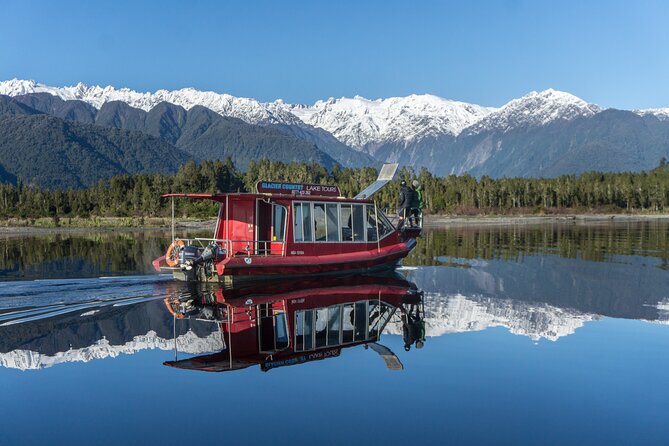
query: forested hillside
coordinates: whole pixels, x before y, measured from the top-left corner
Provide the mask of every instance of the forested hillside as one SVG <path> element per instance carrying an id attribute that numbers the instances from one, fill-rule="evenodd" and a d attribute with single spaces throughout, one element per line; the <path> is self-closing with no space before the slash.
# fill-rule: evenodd
<path id="1" fill-rule="evenodd" d="M 220 160 L 230 157 L 240 169 L 245 169 L 250 160 L 261 158 L 273 159 L 287 162 L 299 160 L 306 162 L 315 162 L 331 167 L 341 159 L 344 164 L 351 162 L 355 165 L 375 163 L 372 159 L 356 152 L 337 141 L 330 135 L 331 140 L 327 144 L 329 151 L 322 150 L 317 144 L 324 145 L 324 135 L 315 140 L 306 133 L 276 125 L 268 126 L 253 125 L 238 118 L 223 116 L 199 104 L 188 109 L 168 102 L 160 102 L 147 111 L 133 107 L 121 101 L 110 101 L 103 104 L 99 110 L 85 102 L 76 100 L 65 100 L 47 93 L 36 93 L 13 97 L 16 102 L 42 112 L 62 119 L 100 126 L 137 131 L 160 138 L 172 145 L 187 152 L 196 160 Z M 325 153 L 331 151 L 338 156 L 333 157 Z"/>
<path id="2" fill-rule="evenodd" d="M 126 217 L 167 216 L 170 208 L 159 198 L 163 194 L 173 192 L 206 192 L 251 191 L 258 180 L 264 180 L 337 184 L 346 196 L 353 196 L 376 178 L 377 172 L 374 168 L 344 169 L 336 166 L 330 171 L 317 164 L 292 163 L 288 164 L 266 160 L 250 163 L 246 172 L 240 172 L 229 159 L 225 161 L 186 162 L 175 175 L 147 174 L 114 176 L 108 181 L 99 181 L 97 185 L 83 189 L 49 190 L 29 186 L 19 181 L 18 185 L 6 183 L 0 185 L 0 214 L 4 217 L 35 218 L 48 216 L 55 217 L 121 216 Z M 669 166 L 663 165 L 651 171 L 638 173 L 586 173 L 579 176 L 564 176 L 552 179 L 507 178 L 495 180 L 485 176 L 479 180 L 468 175 L 441 177 L 434 176 L 425 169 L 417 174 L 404 168 L 396 180 L 380 192 L 376 198 L 380 205 L 394 212 L 401 178 L 408 180 L 417 178 L 425 190 L 426 212 L 441 214 L 447 213 L 468 214 L 491 213 L 584 211 L 588 210 L 612 212 L 665 211 L 669 208 Z M 209 203 L 177 199 L 178 213 L 184 215 L 210 217 L 215 214 L 215 206 Z"/>

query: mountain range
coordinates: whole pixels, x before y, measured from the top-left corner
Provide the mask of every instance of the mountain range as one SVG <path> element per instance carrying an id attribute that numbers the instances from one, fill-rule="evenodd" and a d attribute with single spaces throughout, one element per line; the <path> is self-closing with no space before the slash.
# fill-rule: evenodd
<path id="1" fill-rule="evenodd" d="M 39 114 L 97 129 L 137 132 L 156 138 L 169 145 L 175 164 L 184 157 L 196 159 L 219 159 L 230 156 L 242 170 L 250 160 L 264 157 L 286 161 L 318 162 L 329 167 L 338 164 L 348 167 L 375 166 L 386 160 L 417 168 L 426 167 L 437 175 L 470 173 L 475 176 L 549 177 L 592 170 L 609 171 L 654 169 L 662 157 L 669 157 L 669 109 L 633 110 L 604 109 L 568 93 L 550 89 L 525 95 L 497 108 L 454 101 L 431 95 L 422 95 L 372 100 L 360 97 L 323 100 L 310 105 L 289 104 L 280 100 L 268 102 L 187 88 L 172 91 L 160 90 L 153 93 L 143 93 L 124 88 L 77 85 L 69 87 L 51 87 L 32 81 L 15 79 L 0 83 L 0 95 L 10 96 L 17 104 L 0 109 L 3 120 L 16 121 L 18 115 L 31 115 L 30 122 Z M 6 178 L 23 177 L 25 172 L 4 159 L 1 152 L 13 149 L 0 145 L 0 175 Z M 0 138 L 9 130 L 1 127 Z M 167 163 L 164 168 L 171 171 L 174 167 Z"/>

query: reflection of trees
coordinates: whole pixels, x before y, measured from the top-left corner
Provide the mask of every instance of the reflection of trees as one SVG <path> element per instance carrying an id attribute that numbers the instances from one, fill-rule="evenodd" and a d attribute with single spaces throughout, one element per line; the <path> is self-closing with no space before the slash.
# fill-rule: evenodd
<path id="1" fill-rule="evenodd" d="M 666 236 L 669 226 L 666 222 L 630 222 L 628 223 L 580 225 L 576 224 L 458 227 L 426 230 L 418 240 L 417 248 L 403 263 L 409 266 L 443 264 L 436 258 L 448 258 L 522 261 L 524 255 L 550 254 L 593 261 L 603 261 L 612 255 L 632 255 L 656 257 L 665 268 L 669 261 L 669 240 Z M 136 231 L 75 234 L 56 234 L 4 239 L 0 245 L 0 276 L 32 278 L 69 275 L 76 277 L 116 273 L 144 273 L 152 271 L 150 262 L 164 252 L 169 242 L 169 234 L 161 231 Z"/>
<path id="2" fill-rule="evenodd" d="M 416 249 L 403 263 L 411 266 L 440 264 L 436 257 L 448 257 L 469 259 L 502 260 L 520 261 L 524 255 L 553 254 L 568 258 L 576 258 L 593 261 L 602 261 L 612 255 L 632 255 L 656 257 L 666 264 L 669 257 L 669 240 L 666 236 L 669 226 L 666 222 L 649 221 L 609 224 L 592 224 L 586 225 L 572 224 L 497 226 L 460 227 L 426 230 L 419 239 Z"/>
<path id="3" fill-rule="evenodd" d="M 169 243 L 169 235 L 161 231 L 109 232 L 99 233 L 42 235 L 19 238 L 6 238 L 0 245 L 0 277 L 25 278 L 63 277 L 65 275 L 73 277 L 96 276 L 115 273 L 138 274 L 152 271 L 151 261 L 163 253 Z"/>

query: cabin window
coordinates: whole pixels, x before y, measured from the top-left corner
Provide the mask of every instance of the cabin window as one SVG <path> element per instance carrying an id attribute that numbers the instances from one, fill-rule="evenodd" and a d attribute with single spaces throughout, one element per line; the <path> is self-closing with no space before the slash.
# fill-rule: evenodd
<path id="1" fill-rule="evenodd" d="M 366 215 L 365 230 L 367 237 L 367 241 L 372 242 L 377 242 L 377 234 L 376 223 L 375 210 L 373 205 L 366 205 Z"/>
<path id="2" fill-rule="evenodd" d="M 302 215 L 302 209 L 300 203 L 294 203 L 293 206 L 294 213 L 293 217 L 294 227 L 294 237 L 295 241 L 303 241 Z"/>
<path id="3" fill-rule="evenodd" d="M 367 233 L 367 240 L 371 242 L 373 241 L 377 241 L 376 220 L 378 215 L 378 235 L 381 239 L 393 231 L 392 227 L 381 211 L 375 209 L 374 205 L 367 205 L 366 208 L 367 223 L 366 227 Z"/>
<path id="4" fill-rule="evenodd" d="M 295 317 L 295 351 L 304 351 L 304 325 L 305 313 L 300 311 L 301 312 L 296 312 Z"/>
<path id="5" fill-rule="evenodd" d="M 313 311 L 310 310 L 305 312 L 304 323 L 304 350 L 309 350 L 313 349 L 313 335 L 314 315 Z"/>
<path id="6" fill-rule="evenodd" d="M 341 207 L 341 214 L 340 212 L 342 230 L 341 228 L 341 240 L 346 242 L 353 241 L 353 233 L 352 210 L 351 205 L 347 204 L 342 204 Z"/>
<path id="7" fill-rule="evenodd" d="M 274 323 L 275 325 L 275 348 L 280 350 L 288 347 L 289 345 L 286 317 L 285 312 L 281 311 L 276 313 L 274 317 L 275 319 Z"/>
<path id="8" fill-rule="evenodd" d="M 347 304 L 343 306 L 342 313 L 342 342 L 345 343 L 353 342 L 354 324 L 354 304 Z"/>
<path id="9" fill-rule="evenodd" d="M 379 237 L 382 239 L 387 235 L 393 232 L 394 228 L 382 211 L 378 211 L 379 229 Z"/>
<path id="10" fill-rule="evenodd" d="M 354 332 L 354 341 L 361 341 L 366 339 L 367 331 L 367 301 L 363 302 L 359 302 L 355 303 Z"/>
<path id="11" fill-rule="evenodd" d="M 328 328 L 327 345 L 330 346 L 338 345 L 342 342 L 340 340 L 341 318 L 341 308 L 339 305 L 328 307 Z"/>
<path id="12" fill-rule="evenodd" d="M 326 225 L 325 204 L 321 203 L 315 203 L 313 215 L 315 239 L 317 241 L 327 241 L 327 229 Z"/>
<path id="13" fill-rule="evenodd" d="M 311 204 L 309 203 L 304 203 L 296 202 L 293 204 L 294 210 L 294 236 L 296 242 L 302 242 L 306 241 L 309 242 L 313 241 L 312 233 Z"/>
<path id="14" fill-rule="evenodd" d="M 327 241 L 335 241 L 335 242 L 340 240 L 339 233 L 339 221 L 338 204 L 326 204 L 327 235 Z"/>
<path id="15" fill-rule="evenodd" d="M 393 307 L 390 306 L 383 302 L 377 301 L 369 301 L 369 311 L 368 334 L 368 339 L 370 339 L 378 337 L 390 318 L 394 314 Z"/>
<path id="16" fill-rule="evenodd" d="M 327 345 L 327 330 L 328 312 L 328 308 L 320 308 L 315 311 L 316 315 L 315 332 L 315 347 L 319 348 L 323 347 Z"/>
<path id="17" fill-rule="evenodd" d="M 280 205 L 274 204 L 273 207 L 273 213 L 272 236 L 272 241 L 278 241 L 282 242 L 285 241 L 285 235 L 286 217 L 287 211 L 285 207 Z"/>
<path id="18" fill-rule="evenodd" d="M 383 214 L 378 211 L 378 237 L 376 220 L 377 212 L 373 205 L 324 203 L 293 202 L 294 228 L 294 238 L 296 242 L 376 242 L 378 238 L 382 238 L 394 230 Z M 281 216 L 277 215 L 277 219 Z"/>
<path id="19" fill-rule="evenodd" d="M 353 239 L 354 242 L 365 242 L 364 225 L 364 220 L 365 222 L 364 213 L 364 209 L 363 205 L 352 205 Z"/>
<path id="20" fill-rule="evenodd" d="M 296 311 L 295 318 L 295 351 L 307 351 L 313 349 L 313 317 L 314 313 L 313 310 Z"/>

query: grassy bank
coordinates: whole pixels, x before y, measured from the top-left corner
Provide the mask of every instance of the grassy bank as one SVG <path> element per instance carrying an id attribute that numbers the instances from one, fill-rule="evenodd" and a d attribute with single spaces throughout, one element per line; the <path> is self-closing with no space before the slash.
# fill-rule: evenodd
<path id="1" fill-rule="evenodd" d="M 171 219 L 164 217 L 101 217 L 94 216 L 85 218 L 79 217 L 55 218 L 49 217 L 20 219 L 22 218 L 11 218 L 0 220 L 0 228 L 31 228 L 54 229 L 61 228 L 65 229 L 70 228 L 86 228 L 97 229 L 130 228 L 169 228 L 171 223 Z M 176 224 L 180 227 L 189 227 L 196 228 L 213 226 L 212 221 L 192 218 L 178 218 Z"/>
<path id="2" fill-rule="evenodd" d="M 603 221 L 607 220 L 626 221 L 657 219 L 669 219 L 669 214 L 660 212 L 640 211 L 622 212 L 610 209 L 572 209 L 568 208 L 550 209 L 515 208 L 511 210 L 467 208 L 448 214 L 425 214 L 425 223 L 431 225 L 461 223 L 474 224 L 501 223 L 536 223 L 556 221 Z M 33 230 L 39 231 L 56 230 L 63 231 L 81 229 L 106 230 L 121 229 L 170 229 L 171 219 L 166 217 L 92 217 L 78 217 L 56 218 L 51 217 L 33 218 L 8 218 L 0 220 L 0 233 L 28 231 Z M 215 220 L 177 217 L 176 222 L 178 228 L 203 229 L 212 229 L 215 225 Z"/>

